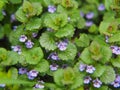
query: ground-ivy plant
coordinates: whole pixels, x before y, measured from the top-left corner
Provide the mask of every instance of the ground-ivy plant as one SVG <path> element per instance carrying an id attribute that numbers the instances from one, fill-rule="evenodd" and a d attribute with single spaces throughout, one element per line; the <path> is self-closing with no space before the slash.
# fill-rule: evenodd
<path id="1" fill-rule="evenodd" d="M 120 88 L 120 0 L 0 0 L 0 90 L 119 90 Z"/>

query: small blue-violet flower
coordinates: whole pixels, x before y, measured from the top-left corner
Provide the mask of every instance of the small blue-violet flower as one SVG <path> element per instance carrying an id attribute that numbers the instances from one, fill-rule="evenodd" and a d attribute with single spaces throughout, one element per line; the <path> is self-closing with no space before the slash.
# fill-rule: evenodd
<path id="1" fill-rule="evenodd" d="M 87 65 L 86 70 L 86 72 L 91 74 L 96 70 L 95 67 L 94 67 L 91 65 Z"/>
<path id="2" fill-rule="evenodd" d="M 85 26 L 88 27 L 92 26 L 93 25 L 93 21 L 86 21 Z"/>
<path id="3" fill-rule="evenodd" d="M 60 51 L 63 51 L 67 49 L 67 47 L 68 43 L 64 41 L 61 41 L 57 44 L 57 48 L 58 47 Z"/>
<path id="4" fill-rule="evenodd" d="M 6 85 L 7 84 L 0 84 L 0 87 L 4 88 Z"/>
<path id="5" fill-rule="evenodd" d="M 26 47 L 28 48 L 32 48 L 34 44 L 31 40 L 27 40 L 29 41 L 25 42 Z"/>
<path id="6" fill-rule="evenodd" d="M 84 71 L 85 70 L 87 65 L 83 64 L 80 64 L 79 69 L 80 71 Z"/>
<path id="7" fill-rule="evenodd" d="M 105 8 L 104 4 L 100 4 L 98 7 L 99 12 L 100 11 L 104 11 L 105 9 Z"/>
<path id="8" fill-rule="evenodd" d="M 48 12 L 53 13 L 56 11 L 56 7 L 52 5 L 49 5 L 48 8 Z"/>
<path id="9" fill-rule="evenodd" d="M 97 88 L 100 88 L 102 84 L 102 83 L 97 77 L 94 81 L 93 79 L 93 86 Z"/>
<path id="10" fill-rule="evenodd" d="M 19 53 L 17 54 L 21 54 L 21 46 L 17 45 L 15 46 L 11 46 L 11 47 L 13 51 Z"/>
<path id="11" fill-rule="evenodd" d="M 54 71 L 58 69 L 58 65 L 57 64 L 54 64 L 50 65 L 50 70 L 53 71 Z"/>
<path id="12" fill-rule="evenodd" d="M 29 79 L 32 80 L 36 77 L 37 77 L 38 73 L 36 70 L 32 70 L 27 73 Z"/>
<path id="13" fill-rule="evenodd" d="M 94 13 L 92 12 L 90 12 L 86 14 L 86 18 L 88 19 L 92 19 L 94 17 Z"/>
<path id="14" fill-rule="evenodd" d="M 19 68 L 18 73 L 21 74 L 26 74 L 27 73 L 27 69 L 25 68 Z"/>
<path id="15" fill-rule="evenodd" d="M 57 60 L 59 60 L 59 58 L 56 52 L 52 52 L 48 57 L 48 59 Z"/>
<path id="16" fill-rule="evenodd" d="M 91 80 L 92 80 L 90 76 L 86 76 L 84 80 L 84 84 L 89 84 Z"/>
<path id="17" fill-rule="evenodd" d="M 20 43 L 21 42 L 25 42 L 27 40 L 27 36 L 23 35 L 22 34 L 19 38 Z"/>

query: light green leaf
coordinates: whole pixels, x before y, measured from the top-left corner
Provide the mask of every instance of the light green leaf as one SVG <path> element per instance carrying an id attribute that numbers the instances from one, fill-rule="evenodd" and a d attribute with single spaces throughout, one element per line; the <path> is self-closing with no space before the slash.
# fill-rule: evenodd
<path id="1" fill-rule="evenodd" d="M 106 66 L 106 69 L 100 78 L 100 80 L 106 84 L 109 84 L 115 80 L 115 76 L 116 76 L 115 72 L 113 68 L 109 66 Z"/>
<path id="2" fill-rule="evenodd" d="M 41 25 L 42 22 L 40 18 L 33 18 L 27 23 L 26 28 L 26 29 L 31 31 L 37 29 L 38 29 L 42 26 Z"/>
<path id="3" fill-rule="evenodd" d="M 99 28 L 99 32 L 102 34 L 110 35 L 109 34 L 107 31 L 107 30 L 110 24 L 110 22 L 101 22 Z"/>
<path id="4" fill-rule="evenodd" d="M 80 30 L 81 29 L 85 27 L 85 19 L 79 16 L 80 18 L 77 22 L 77 26 Z"/>
<path id="5" fill-rule="evenodd" d="M 113 4 L 113 0 L 108 0 L 110 1 L 105 0 L 105 8 L 108 10 L 110 10 L 111 5 Z"/>
<path id="6" fill-rule="evenodd" d="M 87 64 L 91 64 L 95 62 L 94 61 L 91 57 L 91 55 L 88 48 L 85 48 L 81 54 L 80 57 L 83 62 Z"/>
<path id="7" fill-rule="evenodd" d="M 45 17 L 44 24 L 48 27 L 53 29 L 54 30 L 58 30 L 60 28 L 64 27 L 67 23 L 68 19 L 67 18 L 67 14 L 63 13 L 62 14 L 58 14 L 54 13 L 56 14 L 47 14 Z M 63 19 L 63 17 L 64 17 L 64 18 Z"/>
<path id="8" fill-rule="evenodd" d="M 40 15 L 42 12 L 42 5 L 38 2 L 34 3 L 32 3 L 34 9 L 33 14 L 34 12 L 37 16 Z"/>
<path id="9" fill-rule="evenodd" d="M 22 0 L 8 0 L 13 4 L 17 4 L 22 3 Z"/>
<path id="10" fill-rule="evenodd" d="M 38 64 L 41 60 L 43 57 L 43 52 L 41 48 L 39 47 L 35 47 L 37 48 L 33 48 L 29 50 L 26 52 L 25 51 L 26 62 L 30 64 Z M 24 53 L 24 52 L 23 51 L 23 53 Z"/>
<path id="11" fill-rule="evenodd" d="M 116 67 L 120 68 L 120 58 L 115 58 L 117 59 L 111 59 L 111 62 L 114 67 Z"/>
<path id="12" fill-rule="evenodd" d="M 71 36 L 72 37 L 74 33 L 74 27 L 72 25 L 68 24 L 64 27 L 59 29 L 55 35 L 55 36 L 59 38 L 64 37 Z"/>
<path id="13" fill-rule="evenodd" d="M 7 84 L 12 84 L 16 85 L 17 84 L 30 85 L 34 85 L 35 83 L 28 81 L 16 79 L 12 79 L 4 78 L 0 78 L 0 84 L 4 84 L 2 83 Z"/>
<path id="14" fill-rule="evenodd" d="M 63 69 L 57 69 L 59 70 L 55 71 L 53 77 L 54 77 L 54 81 L 57 85 L 62 86 L 63 86 L 62 82 L 63 76 L 63 71 L 64 73 Z"/>
<path id="15" fill-rule="evenodd" d="M 18 53 L 12 51 L 8 51 L 7 55 L 7 59 L 1 62 L 1 65 L 13 65 L 17 64 L 20 59 L 21 59 Z"/>
<path id="16" fill-rule="evenodd" d="M 40 43 L 42 47 L 43 47 L 48 50 L 55 50 L 57 48 L 55 40 L 54 41 L 55 37 L 54 38 L 53 33 L 49 32 L 46 32 L 44 33 L 43 33 L 39 40 Z"/>
<path id="17" fill-rule="evenodd" d="M 13 79 L 17 79 L 18 75 L 18 72 L 16 68 L 10 68 L 8 71 L 7 76 L 8 78 Z"/>
<path id="18" fill-rule="evenodd" d="M 6 60 L 7 58 L 7 50 L 4 48 L 0 48 L 0 62 L 2 60 Z"/>
<path id="19" fill-rule="evenodd" d="M 69 67 L 65 69 L 64 68 L 63 77 L 62 83 L 65 85 L 66 85 L 70 84 L 75 83 L 73 82 L 75 78 L 75 74 L 72 68 Z"/>
<path id="20" fill-rule="evenodd" d="M 96 69 L 92 76 L 95 77 L 99 77 L 103 74 L 106 69 L 106 67 L 102 65 L 98 64 L 95 66 L 95 70 Z"/>
<path id="21" fill-rule="evenodd" d="M 89 46 L 90 40 L 88 36 L 86 35 L 88 34 L 80 34 L 80 38 L 78 40 L 76 37 L 75 41 L 76 45 L 80 47 L 85 47 Z"/>
<path id="22" fill-rule="evenodd" d="M 112 52 L 110 48 L 106 46 L 102 46 L 101 49 L 102 58 L 101 58 L 100 62 L 102 62 L 104 64 L 109 61 L 112 55 Z"/>
<path id="23" fill-rule="evenodd" d="M 28 19 L 27 18 L 26 14 L 23 12 L 22 7 L 20 7 L 15 14 L 17 20 L 21 22 L 27 22 Z"/>
<path id="24" fill-rule="evenodd" d="M 62 60 L 73 60 L 75 58 L 77 51 L 77 49 L 75 45 L 71 43 L 69 43 L 66 50 L 64 51 L 59 51 L 58 53 L 58 57 Z"/>
<path id="25" fill-rule="evenodd" d="M 119 42 L 120 40 L 120 32 L 118 32 L 114 34 L 109 38 L 109 41 L 110 43 L 115 42 Z"/>
<path id="26" fill-rule="evenodd" d="M 43 72 L 47 72 L 49 69 L 49 63 L 46 61 L 48 60 L 42 59 L 35 67 L 34 69 L 42 73 Z"/>
<path id="27" fill-rule="evenodd" d="M 83 86 L 83 80 L 81 76 L 79 75 L 78 77 L 77 74 L 75 80 L 74 78 L 74 83 L 71 85 L 71 89 L 74 90 L 75 89 L 76 90 L 75 88 L 77 88 L 81 86 L 82 84 Z M 77 89 L 77 90 L 81 90 L 82 89 Z"/>
<path id="28" fill-rule="evenodd" d="M 4 36 L 4 30 L 3 26 L 0 25 L 0 38 L 1 40 Z"/>

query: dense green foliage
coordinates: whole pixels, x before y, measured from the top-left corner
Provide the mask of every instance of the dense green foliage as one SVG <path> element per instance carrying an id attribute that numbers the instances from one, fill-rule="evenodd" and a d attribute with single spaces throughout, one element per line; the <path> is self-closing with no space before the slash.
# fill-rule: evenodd
<path id="1" fill-rule="evenodd" d="M 0 0 L 0 90 L 114 90 L 120 88 L 120 46 L 120 0 Z M 119 75 L 119 82 L 115 80 Z"/>

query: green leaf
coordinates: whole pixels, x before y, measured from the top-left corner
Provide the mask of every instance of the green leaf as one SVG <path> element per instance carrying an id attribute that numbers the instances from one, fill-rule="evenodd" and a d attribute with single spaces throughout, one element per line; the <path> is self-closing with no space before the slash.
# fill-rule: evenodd
<path id="1" fill-rule="evenodd" d="M 62 85 L 63 73 L 64 73 L 63 69 L 57 69 L 59 70 L 55 71 L 53 77 L 54 77 L 54 81 L 57 85 L 62 86 L 63 84 Z"/>
<path id="2" fill-rule="evenodd" d="M 50 32 L 46 32 L 44 33 L 43 33 L 39 40 L 40 43 L 42 47 L 43 47 L 48 50 L 55 50 L 57 48 L 56 43 L 54 39 L 55 39 L 53 35 L 54 34 Z"/>
<path id="3" fill-rule="evenodd" d="M 29 1 L 25 0 L 23 2 L 22 8 L 25 13 L 32 13 L 33 11 L 33 7 L 31 3 Z"/>
<path id="4" fill-rule="evenodd" d="M 96 69 L 92 76 L 95 77 L 99 77 L 103 74 L 106 69 L 106 67 L 102 65 L 98 64 L 95 66 L 95 70 Z"/>
<path id="5" fill-rule="evenodd" d="M 7 50 L 4 48 L 0 48 L 0 62 L 2 60 L 6 60 L 7 58 Z"/>
<path id="6" fill-rule="evenodd" d="M 102 86 L 99 88 L 91 87 L 90 90 L 109 90 L 109 88 L 106 86 Z M 110 90 L 111 90 L 112 89 L 110 89 Z"/>
<path id="7" fill-rule="evenodd" d="M 68 24 L 64 27 L 59 29 L 55 35 L 56 37 L 60 38 L 70 36 L 72 37 L 74 33 L 74 27 L 72 25 Z"/>
<path id="8" fill-rule="evenodd" d="M 101 61 L 104 65 L 107 61 L 108 63 L 112 55 L 112 52 L 110 48 L 106 46 L 102 46 L 101 49 L 102 59 L 101 57 L 100 63 Z"/>
<path id="9" fill-rule="evenodd" d="M 25 34 L 24 30 L 24 26 L 21 25 L 20 27 L 19 25 L 15 31 L 11 31 L 9 35 L 9 40 L 12 45 L 17 45 L 19 43 L 19 39 L 20 35 Z"/>
<path id="10" fill-rule="evenodd" d="M 94 23 L 89 29 L 88 31 L 91 33 L 97 33 L 98 32 L 98 28 Z"/>
<path id="11" fill-rule="evenodd" d="M 110 43 L 115 42 L 119 42 L 120 40 L 120 32 L 116 32 L 118 33 L 112 35 L 109 39 L 109 41 Z"/>
<path id="12" fill-rule="evenodd" d="M 22 7 L 20 7 L 15 14 L 17 20 L 21 22 L 27 22 L 28 19 L 27 18 L 26 14 L 23 12 Z"/>
<path id="13" fill-rule="evenodd" d="M 90 42 L 89 37 L 88 38 L 87 34 L 80 34 L 80 38 L 78 40 L 76 37 L 75 41 L 76 45 L 80 47 L 88 47 Z"/>
<path id="14" fill-rule="evenodd" d="M 62 83 L 65 85 L 72 84 L 75 77 L 75 74 L 72 68 L 69 67 L 65 69 L 64 68 L 63 77 Z"/>
<path id="15" fill-rule="evenodd" d="M 1 40 L 4 36 L 4 30 L 3 26 L 0 25 L 0 38 Z"/>
<path id="16" fill-rule="evenodd" d="M 115 72 L 113 68 L 109 66 L 106 66 L 106 69 L 100 78 L 100 80 L 106 84 L 109 84 L 115 80 L 115 76 L 116 76 Z"/>
<path id="17" fill-rule="evenodd" d="M 42 12 L 42 5 L 38 2 L 34 3 L 32 3 L 34 9 L 33 14 L 34 12 L 37 16 L 40 15 Z"/>
<path id="18" fill-rule="evenodd" d="M 18 75 L 18 72 L 16 68 L 10 68 L 8 71 L 7 76 L 8 78 L 13 79 L 17 79 Z"/>
<path id="19" fill-rule="evenodd" d="M 62 60 L 73 60 L 75 58 L 77 51 L 77 49 L 75 45 L 71 43 L 69 43 L 66 50 L 64 51 L 59 51 L 58 53 L 58 57 Z"/>
<path id="20" fill-rule="evenodd" d="M 13 51 L 8 51 L 7 55 L 7 59 L 1 62 L 1 65 L 13 65 L 17 64 L 20 59 L 21 61 L 21 59 L 18 53 L 17 53 Z"/>
<path id="21" fill-rule="evenodd" d="M 99 28 L 99 32 L 102 34 L 110 35 L 109 34 L 107 31 L 107 30 L 110 24 L 110 22 L 101 22 Z"/>
<path id="22" fill-rule="evenodd" d="M 81 29 L 85 27 L 85 19 L 79 16 L 80 18 L 77 22 L 77 28 Z"/>
<path id="23" fill-rule="evenodd" d="M 0 83 L 3 84 L 3 83 L 6 84 L 12 84 L 17 85 L 17 84 L 30 85 L 34 85 L 34 83 L 32 82 L 23 80 L 15 79 L 2 78 L 0 78 Z"/>
<path id="24" fill-rule="evenodd" d="M 87 64 L 91 64 L 95 62 L 94 61 L 91 57 L 91 55 L 88 48 L 85 48 L 82 52 L 80 56 L 81 60 L 85 63 Z"/>
<path id="25" fill-rule="evenodd" d="M 13 4 L 17 4 L 22 3 L 22 0 L 8 0 Z"/>
<path id="26" fill-rule="evenodd" d="M 41 48 L 40 47 L 36 47 L 34 48 L 33 48 L 29 50 L 26 52 L 25 51 L 26 62 L 30 64 L 37 64 L 42 60 L 43 56 L 43 52 Z M 23 51 L 23 53 L 24 53 L 24 52 Z"/>
<path id="27" fill-rule="evenodd" d="M 42 60 L 36 65 L 34 69 L 42 73 L 43 72 L 47 72 L 49 69 L 49 62 L 48 64 L 47 60 L 44 59 Z"/>
<path id="28" fill-rule="evenodd" d="M 4 0 L 0 0 L 0 9 L 2 9 L 5 4 Z"/>
<path id="29" fill-rule="evenodd" d="M 64 27 L 67 23 L 68 19 L 67 18 L 67 14 L 63 13 L 62 14 L 58 14 L 54 13 L 56 14 L 47 14 L 45 17 L 44 24 L 48 27 L 53 29 L 54 30 L 58 30 L 60 28 Z M 64 18 L 63 19 L 63 17 L 64 17 Z"/>
<path id="30" fill-rule="evenodd" d="M 106 0 L 105 1 L 105 8 L 108 10 L 110 10 L 110 6 L 113 4 L 113 0 L 106 1 Z"/>
<path id="31" fill-rule="evenodd" d="M 116 67 L 120 68 L 120 58 L 115 58 L 117 59 L 111 59 L 111 62 L 114 67 Z"/>
<path id="32" fill-rule="evenodd" d="M 2 12 L 2 10 L 0 10 L 0 21 L 2 21 L 4 17 L 4 16 Z"/>
<path id="33" fill-rule="evenodd" d="M 75 88 L 77 88 L 81 86 L 82 84 L 83 86 L 83 80 L 81 76 L 79 74 L 77 77 L 77 74 L 75 80 L 74 78 L 74 82 L 71 86 L 71 89 L 74 90 L 75 89 L 76 90 Z M 77 89 L 77 90 L 81 90 L 82 89 Z"/>
<path id="34" fill-rule="evenodd" d="M 26 29 L 31 31 L 37 29 L 39 29 L 41 26 L 42 22 L 40 18 L 33 18 L 27 23 L 26 28 Z"/>

